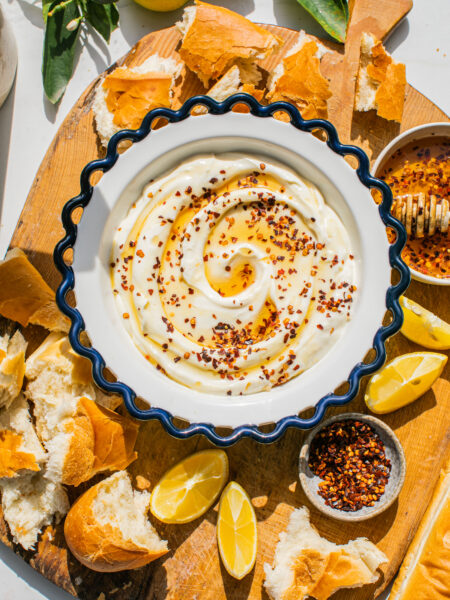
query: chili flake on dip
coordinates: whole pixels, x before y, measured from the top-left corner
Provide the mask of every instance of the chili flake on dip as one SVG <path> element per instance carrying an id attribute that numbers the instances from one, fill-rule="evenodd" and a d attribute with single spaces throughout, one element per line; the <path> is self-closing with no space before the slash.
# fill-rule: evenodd
<path id="1" fill-rule="evenodd" d="M 284 383 L 317 363 L 338 340 L 351 316 L 356 289 L 356 262 L 350 238 L 340 218 L 326 203 L 321 193 L 312 183 L 280 164 L 257 157 L 236 153 L 194 157 L 148 185 L 115 231 L 111 259 L 111 281 L 117 307 L 123 323 L 134 343 L 147 360 L 172 379 L 193 389 L 207 393 L 235 395 L 259 392 Z"/>

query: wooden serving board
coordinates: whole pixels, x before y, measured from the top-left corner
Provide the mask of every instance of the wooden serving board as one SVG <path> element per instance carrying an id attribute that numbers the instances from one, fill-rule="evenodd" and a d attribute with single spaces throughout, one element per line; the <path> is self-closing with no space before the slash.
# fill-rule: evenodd
<path id="1" fill-rule="evenodd" d="M 254 570 L 240 582 L 231 578 L 220 564 L 215 538 L 216 506 L 202 518 L 181 527 L 155 523 L 160 534 L 169 541 L 170 553 L 155 563 L 137 571 L 103 575 L 89 571 L 72 558 L 65 547 L 61 525 L 44 533 L 34 554 L 13 548 L 36 569 L 63 589 L 84 600 L 143 600 L 182 599 L 221 600 L 268 599 L 263 587 L 263 563 L 272 562 L 275 546 L 293 508 L 309 504 L 300 487 L 297 472 L 298 455 L 303 436 L 301 431 L 291 430 L 277 443 L 267 447 L 246 439 L 227 450 L 230 461 L 231 477 L 243 485 L 253 500 L 258 520 L 259 539 L 258 556 Z M 428 393 L 409 407 L 383 418 L 395 430 L 403 445 L 408 463 L 406 481 L 399 498 L 390 509 L 372 520 L 352 525 L 328 519 L 311 508 L 312 521 L 322 534 L 341 544 L 359 536 L 366 536 L 383 550 L 390 559 L 377 583 L 359 590 L 345 590 L 333 596 L 337 600 L 370 600 L 385 588 L 396 572 L 428 503 L 449 443 L 450 384 L 442 377 Z M 103 155 L 95 132 L 91 107 L 98 79 L 90 85 L 70 112 L 54 139 L 37 174 L 12 240 L 12 247 L 22 247 L 47 280 L 56 288 L 58 276 L 52 260 L 53 247 L 63 234 L 59 216 L 63 204 L 79 192 L 79 175 L 86 162 Z M 329 103 L 329 117 L 338 130 L 342 141 L 362 146 L 373 160 L 387 143 L 401 131 L 423 123 L 450 119 L 416 90 L 408 86 L 402 125 L 388 122 L 371 113 L 354 114 L 352 108 L 361 31 L 370 31 L 380 38 L 384 38 L 411 8 L 411 0 L 358 0 L 351 6 L 352 16 L 346 48 L 326 42 L 332 52 L 324 57 L 323 70 L 330 79 L 333 96 Z M 129 468 L 134 475 L 142 474 L 154 484 L 167 468 L 187 454 L 210 445 L 202 436 L 182 442 L 171 438 L 157 422 L 142 424 L 138 442 L 139 459 Z M 179 37 L 174 27 L 145 36 L 123 60 L 127 65 L 137 65 L 155 52 L 165 57 L 175 55 Z M 414 282 L 407 294 L 450 321 L 447 290 Z M 285 40 L 284 50 L 261 65 L 272 70 L 296 39 L 296 31 L 273 26 L 266 27 Z M 178 102 L 204 90 L 196 77 L 187 71 L 175 95 Z M 419 348 L 398 334 L 388 342 L 388 358 Z M 351 411 L 366 411 L 362 398 L 362 391 L 353 402 L 340 409 L 329 410 L 328 414 Z M 5 522 L 0 519 L 0 540 L 12 547 Z M 27 333 L 33 345 L 42 339 L 44 333 L 37 328 Z M 73 500 L 90 484 L 69 491 Z"/>

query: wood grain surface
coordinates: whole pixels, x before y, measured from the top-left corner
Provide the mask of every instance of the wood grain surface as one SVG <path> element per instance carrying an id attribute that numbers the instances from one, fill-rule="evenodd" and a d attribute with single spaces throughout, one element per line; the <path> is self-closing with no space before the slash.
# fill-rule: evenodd
<path id="1" fill-rule="evenodd" d="M 409 407 L 382 418 L 395 430 L 403 445 L 408 465 L 405 484 L 398 501 L 380 516 L 362 523 L 346 524 L 324 517 L 310 506 L 298 482 L 297 463 L 303 433 L 292 429 L 277 443 L 266 447 L 246 439 L 227 450 L 230 461 L 230 476 L 243 485 L 253 500 L 258 520 L 259 544 L 255 569 L 239 583 L 231 578 L 220 564 L 215 537 L 217 506 L 210 509 L 204 517 L 188 525 L 174 526 L 154 523 L 159 533 L 169 541 L 170 553 L 147 568 L 116 574 L 98 574 L 83 567 L 66 551 L 61 526 L 46 529 L 34 553 L 13 547 L 26 561 L 60 587 L 83 600 L 147 600 L 178 599 L 221 600 L 268 599 L 262 585 L 264 562 L 271 562 L 279 534 L 285 528 L 292 508 L 309 505 L 313 523 L 323 535 L 340 544 L 359 536 L 366 536 L 390 557 L 377 583 L 359 590 L 344 590 L 334 596 L 334 600 L 368 600 L 375 598 L 394 576 L 428 503 L 449 443 L 450 383 L 443 376 L 429 392 Z M 51 144 L 33 184 L 12 241 L 12 246 L 22 248 L 48 281 L 56 288 L 58 276 L 52 260 L 53 247 L 63 234 L 59 212 L 66 201 L 78 193 L 80 172 L 85 163 L 104 154 L 96 136 L 91 107 L 98 78 L 84 93 L 68 115 Z M 353 113 L 354 80 L 357 68 L 361 31 L 369 31 L 384 38 L 411 8 L 411 0 L 357 0 L 351 4 L 352 15 L 346 48 L 325 41 L 331 52 L 324 57 L 323 70 L 331 82 L 333 96 L 329 102 L 329 118 L 337 128 L 342 141 L 356 144 L 365 149 L 373 160 L 387 143 L 400 132 L 422 123 L 449 120 L 439 109 L 412 87 L 408 86 L 404 116 L 401 125 L 385 121 L 373 113 Z M 129 468 L 133 475 L 142 474 L 154 483 L 170 465 L 195 450 L 209 446 L 202 436 L 181 442 L 169 436 L 158 423 L 144 423 L 137 444 L 140 458 Z M 144 37 L 121 62 L 136 66 L 156 51 L 164 57 L 175 56 L 180 36 L 173 27 Z M 450 321 L 448 293 L 445 289 L 413 282 L 407 295 Z M 286 41 L 282 51 L 261 64 L 268 70 L 273 69 L 296 39 L 296 32 L 275 26 L 266 26 Z M 204 90 L 194 74 L 185 72 L 175 95 L 178 103 Z M 398 334 L 388 341 L 388 358 L 420 348 Z M 367 412 L 361 396 L 366 385 L 363 380 L 361 393 L 344 408 L 329 410 L 327 414 L 351 411 Z M 38 328 L 30 328 L 25 333 L 34 347 L 45 334 Z M 0 540 L 12 547 L 6 525 L 0 517 Z M 87 488 L 87 484 L 69 491 L 72 500 Z"/>

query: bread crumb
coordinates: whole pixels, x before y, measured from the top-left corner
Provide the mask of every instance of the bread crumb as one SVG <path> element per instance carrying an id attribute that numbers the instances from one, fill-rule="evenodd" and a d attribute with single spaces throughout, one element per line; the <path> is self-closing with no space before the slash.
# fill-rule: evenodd
<path id="1" fill-rule="evenodd" d="M 136 475 L 136 487 L 140 490 L 148 490 L 150 487 L 150 481 L 144 477 L 140 475 Z"/>

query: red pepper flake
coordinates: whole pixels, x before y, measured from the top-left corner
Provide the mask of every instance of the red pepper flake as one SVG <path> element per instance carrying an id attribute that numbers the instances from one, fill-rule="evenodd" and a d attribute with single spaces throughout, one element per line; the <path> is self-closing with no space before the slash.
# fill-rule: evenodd
<path id="1" fill-rule="evenodd" d="M 123 318 L 125 319 L 129 319 L 130 317 L 129 313 L 123 313 Z"/>
<path id="2" fill-rule="evenodd" d="M 368 424 L 360 421 L 348 419 L 330 424 L 319 432 L 312 441 L 309 459 L 309 466 L 313 473 L 322 479 L 319 485 L 318 494 L 325 500 L 325 504 L 339 510 L 350 512 L 358 511 L 365 506 L 373 506 L 383 495 L 390 476 L 391 462 L 386 456 L 384 444 L 374 429 Z"/>

